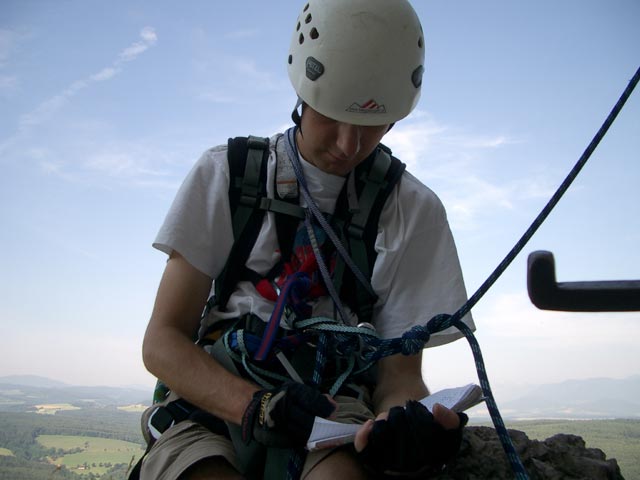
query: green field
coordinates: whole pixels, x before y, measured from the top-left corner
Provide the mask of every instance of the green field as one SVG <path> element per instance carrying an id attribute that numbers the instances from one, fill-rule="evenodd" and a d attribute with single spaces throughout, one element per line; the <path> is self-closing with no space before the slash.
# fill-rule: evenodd
<path id="1" fill-rule="evenodd" d="M 544 440 L 558 433 L 574 434 L 582 437 L 585 441 L 587 448 L 597 448 L 601 450 L 610 458 L 615 458 L 617 461 L 625 480 L 640 480 L 640 420 L 617 419 L 619 420 L 575 420 L 569 421 L 565 420 L 515 421 L 508 422 L 508 428 L 524 431 L 532 439 Z"/>
<path id="2" fill-rule="evenodd" d="M 141 413 L 145 411 L 148 407 L 148 405 L 136 404 L 135 405 L 131 405 L 118 407 L 118 410 L 126 412 L 130 412 Z"/>
<path id="3" fill-rule="evenodd" d="M 65 411 L 80 410 L 80 408 L 67 403 L 62 403 L 58 404 L 45 404 L 35 405 L 36 411 L 35 413 L 42 414 L 54 415 L 59 411 Z"/>
<path id="4" fill-rule="evenodd" d="M 102 475 L 114 465 L 119 464 L 129 464 L 133 456 L 137 460 L 144 451 L 139 444 L 120 440 L 83 436 L 57 435 L 41 435 L 37 437 L 37 441 L 46 448 L 53 448 L 64 452 L 61 456 L 49 458 L 52 464 L 63 465 L 69 470 L 78 473 L 92 473 L 96 475 Z"/>
<path id="5" fill-rule="evenodd" d="M 0 456 L 14 456 L 13 452 L 11 450 L 4 448 L 0 448 Z"/>

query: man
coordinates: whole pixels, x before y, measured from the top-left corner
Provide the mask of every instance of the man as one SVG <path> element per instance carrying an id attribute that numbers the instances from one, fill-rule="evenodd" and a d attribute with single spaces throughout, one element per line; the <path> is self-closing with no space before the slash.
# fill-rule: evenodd
<path id="1" fill-rule="evenodd" d="M 332 397 L 325 385 L 299 376 L 286 358 L 277 356 L 295 381 L 276 382 L 269 389 L 248 373 L 253 365 L 227 364 L 225 358 L 192 342 L 197 332 L 216 332 L 217 338 L 239 327 L 229 320 L 241 318 L 243 327 L 260 319 L 260 334 L 267 338 L 268 322 L 282 297 L 290 310 L 301 306 L 308 314 L 293 317 L 327 317 L 349 326 L 360 322 L 351 298 L 336 298 L 327 275 L 334 275 L 338 245 L 326 251 L 330 236 L 314 208 L 325 216 L 334 212 L 340 192 L 349 189 L 357 167 L 380 153 L 379 142 L 395 123 L 409 114 L 418 100 L 422 83 L 424 43 L 420 22 L 407 0 L 311 0 L 298 18 L 288 57 L 289 75 L 300 101 L 293 115 L 298 127 L 272 139 L 268 158 L 267 195 L 273 199 L 278 166 L 291 165 L 295 172 L 304 219 L 297 230 L 291 261 L 282 257 L 274 213 L 267 211 L 245 266 L 263 280 L 260 284 L 241 277 L 224 303 L 211 304 L 202 317 L 214 280 L 222 273 L 234 243 L 229 197 L 230 173 L 227 148 L 220 147 L 206 152 L 185 180 L 153 245 L 169 255 L 143 345 L 143 359 L 148 370 L 199 412 L 161 432 L 142 464 L 141 478 L 244 478 L 240 472 L 261 471 L 257 454 L 241 460 L 242 443 L 289 454 L 287 466 L 275 478 L 300 475 L 304 478 L 363 478 L 384 472 L 407 476 L 436 470 L 457 451 L 464 418 L 441 406 L 434 408 L 433 415 L 408 400 L 419 400 L 429 394 L 421 375 L 421 354 L 387 356 L 377 362 L 374 381 L 357 385 L 358 395 L 344 395 L 345 385 Z M 433 315 L 455 311 L 466 299 L 459 263 L 443 207 L 435 195 L 406 172 L 391 189 L 381 209 L 375 237 L 375 262 L 369 282 L 376 297 L 370 322 L 382 339 L 397 337 L 415 325 L 424 325 Z M 353 446 L 307 453 L 303 449 L 315 416 L 362 424 Z M 304 272 L 305 294 L 298 306 L 283 293 L 295 276 L 310 265 L 314 268 Z M 211 426 L 211 419 L 223 421 L 242 436 L 239 443 Z M 447 331 L 432 336 L 429 347 L 459 338 L 456 332 Z M 299 332 L 295 327 L 278 318 L 284 332 Z M 329 351 L 328 365 L 332 365 L 336 351 Z M 226 266 L 238 270 L 244 265 Z M 281 265 L 273 276 L 274 265 Z M 430 452 L 441 452 L 432 459 Z"/>

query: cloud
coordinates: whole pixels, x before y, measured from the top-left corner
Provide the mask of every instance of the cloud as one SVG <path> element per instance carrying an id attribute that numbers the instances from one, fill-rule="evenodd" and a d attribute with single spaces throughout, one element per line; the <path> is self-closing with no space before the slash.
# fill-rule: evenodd
<path id="1" fill-rule="evenodd" d="M 157 42 L 157 36 L 154 29 L 150 27 L 144 27 L 140 33 L 141 41 L 136 42 L 124 49 L 110 65 L 89 76 L 85 79 L 76 80 L 61 92 L 44 101 L 32 111 L 21 116 L 19 120 L 19 129 L 18 138 L 24 137 L 29 129 L 50 120 L 61 108 L 81 91 L 94 83 L 106 81 L 114 77 L 121 72 L 123 63 L 132 61 Z M 13 143 L 10 139 L 4 141 L 0 146 L 0 153 L 2 148 Z M 0 62 L 2 58 L 2 47 L 0 47 Z"/>
<path id="2" fill-rule="evenodd" d="M 267 70 L 257 65 L 255 61 L 251 59 L 236 58 L 232 62 L 232 68 L 235 72 L 240 74 L 249 82 L 263 89 L 271 89 L 280 86 L 280 83 L 276 82 L 273 75 Z"/>
<path id="3" fill-rule="evenodd" d="M 0 75 L 0 92 L 4 92 L 15 89 L 17 85 L 17 77 L 9 75 Z"/>
<path id="4" fill-rule="evenodd" d="M 640 337 L 640 312 L 624 313 L 601 312 L 597 313 L 542 311 L 533 306 L 525 291 L 515 293 L 501 293 L 490 298 L 489 303 L 483 306 L 482 314 L 477 316 L 479 327 L 487 334 L 501 341 L 516 341 L 523 344 L 534 344 L 543 345 L 547 348 L 566 348 L 579 347 L 583 349 L 596 349 L 635 348 L 635 340 Z"/>
<path id="5" fill-rule="evenodd" d="M 525 291 L 507 293 L 494 291 L 489 295 L 485 296 L 472 311 L 477 329 L 475 334 L 480 346 L 490 380 L 498 397 L 503 393 L 511 396 L 517 394 L 521 385 L 541 384 L 561 381 L 571 378 L 588 378 L 597 376 L 620 377 L 638 374 L 637 340 L 640 336 L 640 313 L 585 313 L 540 311 L 531 304 Z M 434 390 L 478 381 L 474 359 L 468 343 L 464 339 L 449 344 L 426 350 L 423 355 L 424 376 L 430 388 Z"/>
<path id="6" fill-rule="evenodd" d="M 138 148 L 126 151 L 120 150 L 100 152 L 91 156 L 83 165 L 85 171 L 102 177 L 107 176 L 125 179 L 132 179 L 154 177 L 161 178 L 169 175 L 166 171 L 154 169 L 149 164 L 149 158 L 140 158 Z"/>
<path id="7" fill-rule="evenodd" d="M 233 96 L 224 93 L 210 92 L 204 92 L 198 95 L 198 99 L 208 102 L 212 103 L 229 104 L 237 103 L 237 98 Z"/>
<path id="8" fill-rule="evenodd" d="M 0 69 L 5 68 L 23 40 L 28 39 L 30 35 L 27 31 L 12 30 L 4 28 L 0 28 Z M 19 78 L 15 75 L 0 73 L 0 95 L 7 96 L 19 87 Z"/>
<path id="9" fill-rule="evenodd" d="M 20 130 L 40 124 L 48 120 L 81 90 L 88 86 L 88 82 L 80 80 L 73 83 L 60 93 L 41 103 L 36 109 L 29 113 L 22 115 L 19 120 L 19 126 Z"/>
<path id="10" fill-rule="evenodd" d="M 255 105 L 256 99 L 271 95 L 275 92 L 289 92 L 289 84 L 285 77 L 278 75 L 274 75 L 269 66 L 262 65 L 253 58 L 244 58 L 220 52 L 215 55 L 208 51 L 207 58 L 196 61 L 196 68 L 201 76 L 204 85 L 196 96 L 203 101 L 215 103 L 233 103 L 237 105 Z M 242 95 L 231 95 L 227 92 L 243 92 Z"/>
<path id="11" fill-rule="evenodd" d="M 499 169 L 490 163 L 497 152 L 522 142 L 518 139 L 499 133 L 485 135 L 462 130 L 454 126 L 443 124 L 424 112 L 417 112 L 412 117 L 398 124 L 385 137 L 384 142 L 391 147 L 394 153 L 407 164 L 408 170 L 430 187 L 441 197 L 449 213 L 449 218 L 458 228 L 469 230 L 476 228 L 482 215 L 491 212 L 514 209 L 517 202 L 547 196 L 552 192 L 543 179 L 530 175 L 505 180 L 497 173 Z"/>
<path id="12" fill-rule="evenodd" d="M 4 28 L 0 28 L 0 68 L 4 67 L 6 63 L 10 57 L 16 44 L 19 39 L 25 36 L 15 31 Z"/>
<path id="13" fill-rule="evenodd" d="M 140 349 L 142 332 L 131 335 L 120 335 L 110 334 L 105 328 L 98 332 L 66 328 L 64 335 L 60 335 L 60 328 L 56 331 L 40 324 L 38 329 L 43 332 L 42 338 L 29 340 L 30 334 L 20 327 L 16 327 L 0 341 L 0 375 L 19 374 L 36 374 L 76 385 L 101 385 L 120 386 L 134 384 L 147 386 L 152 391 L 155 380 L 145 369 L 141 358 Z M 100 348 L 96 348 L 96 338 L 100 338 Z M 47 341 L 48 338 L 57 338 L 55 342 Z M 26 352 L 22 345 L 30 345 Z"/>
<path id="14" fill-rule="evenodd" d="M 512 382 L 530 384 L 548 383 L 574 378 L 587 378 L 597 376 L 626 376 L 638 373 L 637 350 L 637 339 L 640 335 L 640 312 L 620 313 L 603 312 L 599 313 L 556 312 L 539 310 L 531 304 L 525 291 L 505 293 L 495 291 L 484 298 L 473 311 L 477 329 L 476 333 L 491 379 L 500 382 Z"/>
<path id="15" fill-rule="evenodd" d="M 187 167 L 180 162 L 184 158 L 193 159 L 193 154 L 181 152 L 177 146 L 169 152 L 159 146 L 160 142 L 140 140 L 132 142 L 119 142 L 105 140 L 105 134 L 96 133 L 100 126 L 84 128 L 83 140 L 71 145 L 64 145 L 47 150 L 42 149 L 26 151 L 28 157 L 36 162 L 43 174 L 57 177 L 71 183 L 87 185 L 102 188 L 110 188 L 114 186 L 151 188 L 174 191 L 178 187 Z"/>
<path id="16" fill-rule="evenodd" d="M 157 41 L 157 35 L 152 27 L 146 27 L 141 30 L 140 35 L 142 41 L 133 43 L 133 44 L 123 50 L 118 56 L 118 61 L 127 62 L 134 60 L 141 54 L 154 45 Z"/>
<path id="17" fill-rule="evenodd" d="M 143 41 L 150 45 L 152 45 L 156 43 L 158 38 L 154 28 L 150 27 L 147 26 L 142 29 L 140 33 L 140 37 L 144 40 Z"/>
<path id="18" fill-rule="evenodd" d="M 90 80 L 97 82 L 108 80 L 115 76 L 120 71 L 113 67 L 107 67 L 99 72 L 90 76 Z"/>

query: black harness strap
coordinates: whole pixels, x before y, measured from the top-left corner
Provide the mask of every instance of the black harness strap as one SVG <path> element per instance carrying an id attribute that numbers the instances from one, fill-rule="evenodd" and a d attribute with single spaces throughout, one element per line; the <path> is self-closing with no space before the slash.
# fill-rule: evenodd
<path id="1" fill-rule="evenodd" d="M 242 279 L 243 269 L 260 230 L 265 211 L 260 208 L 260 199 L 266 196 L 266 180 L 267 162 L 269 151 L 269 140 L 265 138 L 253 137 L 240 137 L 228 140 L 228 155 L 230 175 L 229 190 L 229 200 L 231 209 L 234 243 L 222 273 L 216 279 L 214 284 L 216 301 L 220 309 L 224 310 L 229 299 L 238 282 Z"/>
<path id="2" fill-rule="evenodd" d="M 260 276 L 246 267 L 247 260 L 260 232 L 266 210 L 275 212 L 277 236 L 281 252 L 281 259 L 288 259 L 291 255 L 295 233 L 299 220 L 305 216 L 298 204 L 298 197 L 284 199 L 267 197 L 267 169 L 269 154 L 269 138 L 251 137 L 235 137 L 228 140 L 228 160 L 230 172 L 229 199 L 233 227 L 234 243 L 233 247 L 222 272 L 215 282 L 215 298 L 220 310 L 224 310 L 229 299 L 238 282 L 244 280 L 256 282 Z M 267 274 L 267 278 L 273 278 L 281 268 L 280 262 Z"/>
<path id="3" fill-rule="evenodd" d="M 343 189 L 337 201 L 335 223 L 341 235 L 341 239 L 347 248 L 351 257 L 366 277 L 370 279 L 377 256 L 375 245 L 380 215 L 389 196 L 402 176 L 406 165 L 391 155 L 391 150 L 382 144 L 361 164 L 355 170 L 355 187 L 358 201 L 357 209 L 350 208 L 347 189 Z M 334 282 L 341 296 L 357 315 L 360 322 L 371 322 L 374 304 L 377 300 L 364 285 L 357 281 L 354 275 L 345 265 L 342 259 L 338 257 L 335 268 Z"/>

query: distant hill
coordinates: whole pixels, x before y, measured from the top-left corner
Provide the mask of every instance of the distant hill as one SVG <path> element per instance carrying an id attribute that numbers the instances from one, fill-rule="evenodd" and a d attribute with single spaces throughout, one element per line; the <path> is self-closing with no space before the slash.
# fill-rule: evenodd
<path id="1" fill-rule="evenodd" d="M 69 386 L 62 382 L 48 378 L 35 375 L 11 375 L 9 376 L 0 376 L 0 384 L 6 384 L 26 386 L 47 388 L 62 387 Z"/>
<path id="2" fill-rule="evenodd" d="M 620 418 L 640 418 L 640 374 L 623 379 L 598 378 L 579 380 L 570 380 L 559 383 L 541 385 L 529 388 L 522 396 L 503 402 L 497 399 L 502 416 L 506 418 L 556 418 L 579 419 Z"/>
<path id="3" fill-rule="evenodd" d="M 150 404 L 152 393 L 151 389 L 124 387 L 90 386 L 74 386 L 42 377 L 34 376 L 6 376 L 0 378 L 0 411 L 9 411 L 18 412 L 33 411 L 36 405 L 51 404 L 69 404 L 80 407 L 92 408 L 115 407 L 136 404 Z"/>
<path id="4" fill-rule="evenodd" d="M 496 399 L 503 418 L 539 418 L 594 419 L 605 418 L 640 418 L 640 374 L 625 379 L 597 378 L 581 380 L 570 380 L 559 383 L 529 386 L 520 396 L 504 401 Z M 74 386 L 43 377 L 28 375 L 0 377 L 0 411 L 33 411 L 35 405 L 50 404 L 69 404 L 80 407 L 90 408 L 115 407 L 136 404 L 149 404 L 152 396 L 152 388 L 139 387 Z M 486 416 L 485 408 L 480 406 L 470 410 L 471 418 L 480 421 Z"/>

